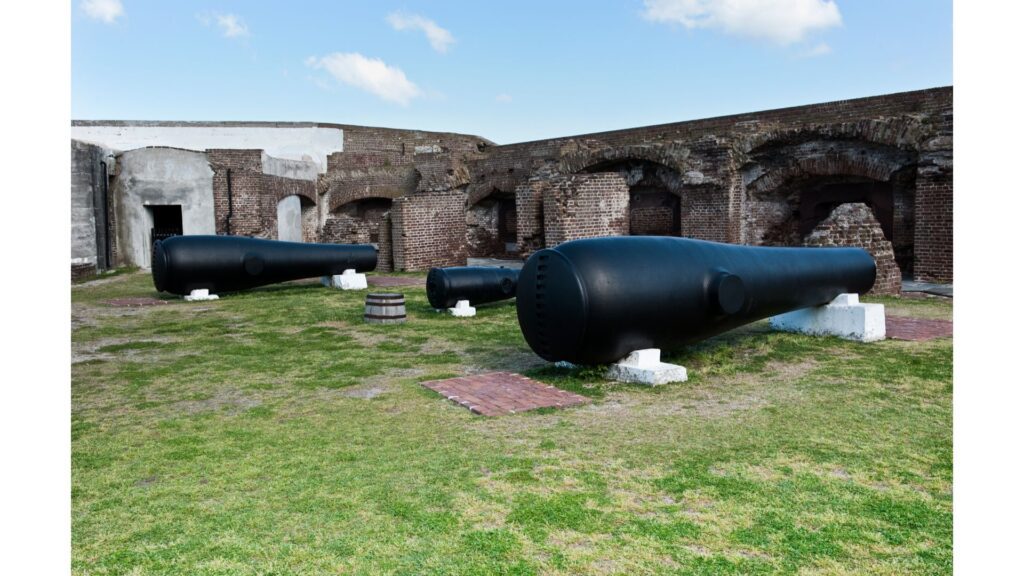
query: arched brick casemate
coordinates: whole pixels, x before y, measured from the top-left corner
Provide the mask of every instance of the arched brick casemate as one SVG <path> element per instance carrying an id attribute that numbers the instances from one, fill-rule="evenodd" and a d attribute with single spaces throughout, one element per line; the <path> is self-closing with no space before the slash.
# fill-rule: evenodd
<path id="1" fill-rule="evenodd" d="M 574 238 L 618 234 L 670 234 L 716 241 L 751 244 L 799 244 L 841 204 L 865 204 L 892 247 L 901 272 L 921 280 L 952 282 L 953 90 L 948 87 L 504 145 L 472 135 L 314 123 L 345 142 L 331 141 L 325 165 L 309 166 L 307 160 L 266 160 L 264 150 L 210 149 L 204 151 L 212 169 L 215 232 L 275 238 L 278 201 L 292 195 L 316 215 L 316 238 L 333 242 L 369 241 L 374 236 L 382 247 L 389 242 L 396 268 L 417 271 L 433 266 L 464 264 L 467 256 L 525 257 L 538 249 Z M 295 129 L 288 123 L 231 123 L 230 129 Z M 111 256 L 120 255 L 117 212 L 110 215 Z M 111 128 L 132 129 L 132 123 L 112 123 Z M 111 189 L 125 186 L 111 174 Z M 218 122 L 202 128 L 220 129 Z"/>

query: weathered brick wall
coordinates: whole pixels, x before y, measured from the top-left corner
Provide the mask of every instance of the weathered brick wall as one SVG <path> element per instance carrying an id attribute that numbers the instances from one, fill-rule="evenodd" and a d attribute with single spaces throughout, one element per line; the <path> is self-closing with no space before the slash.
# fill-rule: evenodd
<path id="1" fill-rule="evenodd" d="M 815 247 L 859 247 L 869 252 L 876 262 L 876 281 L 870 292 L 874 294 L 893 295 L 899 294 L 901 287 L 901 275 L 895 259 L 891 242 L 886 239 L 880 225 L 873 212 L 867 205 L 860 203 L 841 204 L 806 237 L 805 245 Z"/>
<path id="2" fill-rule="evenodd" d="M 616 173 L 593 173 L 568 176 L 556 183 L 543 200 L 545 240 L 549 248 L 570 240 L 593 237 L 629 235 L 629 190 L 623 177 Z"/>
<path id="3" fill-rule="evenodd" d="M 276 237 L 276 227 L 271 231 L 267 231 L 263 217 L 264 208 L 262 196 L 264 177 L 262 170 L 262 151 L 257 149 L 212 149 L 206 151 L 209 162 L 214 171 L 213 182 L 216 230 L 218 234 L 272 238 Z M 230 178 L 230 195 L 228 190 Z M 229 210 L 229 196 L 231 205 Z"/>
<path id="4" fill-rule="evenodd" d="M 381 217 L 379 225 L 379 236 L 377 244 L 378 250 L 378 262 L 376 270 L 382 272 L 389 272 L 394 270 L 393 259 L 392 236 L 392 222 L 389 211 Z"/>
<path id="5" fill-rule="evenodd" d="M 396 199 L 391 210 L 393 259 L 395 269 L 403 271 L 420 271 L 435 266 L 453 266 L 466 264 L 466 229 L 465 210 L 466 194 L 461 191 L 439 193 L 417 194 Z"/>
<path id="6" fill-rule="evenodd" d="M 519 255 L 524 258 L 536 251 L 545 247 L 544 241 L 543 198 L 550 186 L 548 181 L 540 179 L 532 179 L 515 187 L 517 222 L 517 242 Z"/>
<path id="7" fill-rule="evenodd" d="M 926 281 L 948 283 L 953 281 L 953 180 L 951 171 L 947 173 L 930 174 L 926 172 L 919 174 L 917 186 L 917 199 L 915 207 L 915 219 L 914 274 L 915 278 Z"/>

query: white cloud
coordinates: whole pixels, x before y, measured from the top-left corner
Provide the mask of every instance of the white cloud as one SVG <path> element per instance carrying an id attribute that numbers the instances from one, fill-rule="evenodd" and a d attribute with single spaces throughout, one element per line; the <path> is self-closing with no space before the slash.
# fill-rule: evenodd
<path id="1" fill-rule="evenodd" d="M 380 59 L 370 58 L 358 53 L 333 53 L 322 57 L 311 57 L 305 62 L 308 66 L 326 71 L 338 81 L 374 94 L 382 99 L 407 106 L 411 100 L 422 95 L 420 88 L 408 79 L 401 69 L 388 65 Z"/>
<path id="2" fill-rule="evenodd" d="M 243 19 L 239 15 L 228 13 L 228 14 L 205 12 L 196 14 L 197 20 L 204 26 L 210 27 L 214 23 L 221 31 L 223 36 L 227 38 L 239 38 L 249 36 L 249 30 Z"/>
<path id="3" fill-rule="evenodd" d="M 834 0 L 644 0 L 645 8 L 643 16 L 652 21 L 680 24 L 689 29 L 700 28 L 718 29 L 730 34 L 769 41 L 782 45 L 788 45 L 802 40 L 810 33 L 842 25 L 842 17 Z"/>
<path id="4" fill-rule="evenodd" d="M 124 14 L 124 9 L 120 0 L 83 0 L 81 6 L 87 16 L 94 19 L 101 20 L 107 23 L 112 23 L 118 18 Z"/>
<path id="5" fill-rule="evenodd" d="M 393 12 L 387 16 L 386 20 L 397 31 L 410 30 L 419 30 L 424 33 L 433 49 L 440 53 L 445 53 L 455 40 L 449 31 L 439 26 L 432 20 L 421 16 L 399 12 Z"/>
<path id="6" fill-rule="evenodd" d="M 498 94 L 495 99 L 498 102 L 505 103 L 510 102 L 513 100 L 512 96 L 504 93 L 500 94 Z"/>
<path id="7" fill-rule="evenodd" d="M 234 14 L 217 14 L 215 16 L 218 26 L 225 37 L 230 38 L 248 36 L 249 32 L 247 26 L 241 18 Z"/>

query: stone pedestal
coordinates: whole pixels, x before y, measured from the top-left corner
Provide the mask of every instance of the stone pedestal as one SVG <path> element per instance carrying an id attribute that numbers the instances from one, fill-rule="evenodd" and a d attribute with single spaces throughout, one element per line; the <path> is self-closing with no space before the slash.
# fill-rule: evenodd
<path id="1" fill-rule="evenodd" d="M 353 269 L 346 269 L 341 275 L 325 276 L 321 277 L 321 283 L 325 286 L 345 290 L 356 290 L 367 289 L 368 286 L 365 274 L 358 273 Z"/>
<path id="2" fill-rule="evenodd" d="M 861 342 L 871 342 L 885 339 L 885 321 L 884 304 L 860 304 L 858 294 L 842 294 L 827 305 L 803 309 L 769 318 L 770 327 L 775 330 L 813 335 L 829 335 Z"/>
<path id="3" fill-rule="evenodd" d="M 198 290 L 192 290 L 189 295 L 184 296 L 185 301 L 206 301 L 219 299 L 219 296 L 215 294 L 210 294 L 208 289 L 200 289 Z"/>
<path id="4" fill-rule="evenodd" d="M 606 377 L 615 381 L 644 384 L 652 386 L 676 382 L 685 382 L 688 376 L 685 367 L 661 362 L 660 357 L 660 349 L 646 349 L 635 351 L 623 359 L 609 367 Z"/>
<path id="5" fill-rule="evenodd" d="M 448 312 L 452 315 L 458 317 L 470 317 L 475 316 L 476 312 L 475 307 L 470 306 L 470 302 L 467 300 L 459 300 L 454 307 L 448 308 Z"/>

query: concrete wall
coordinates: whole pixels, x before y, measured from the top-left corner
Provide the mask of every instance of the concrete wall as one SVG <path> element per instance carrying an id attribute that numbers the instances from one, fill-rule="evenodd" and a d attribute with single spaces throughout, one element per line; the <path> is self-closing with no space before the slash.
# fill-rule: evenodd
<path id="1" fill-rule="evenodd" d="M 154 122 L 133 122 L 73 121 L 71 129 L 72 138 L 114 149 L 124 151 L 151 146 L 164 146 L 199 151 L 210 149 L 259 149 L 274 158 L 314 162 L 320 174 L 326 170 L 328 155 L 343 150 L 344 138 L 343 129 L 300 123 L 276 123 Z"/>
<path id="2" fill-rule="evenodd" d="M 75 259 L 84 259 L 93 264 L 97 263 L 97 242 L 95 210 L 97 190 L 102 190 L 102 186 L 99 163 L 102 159 L 103 150 L 99 147 L 75 140 L 71 140 L 71 235 L 70 258 Z"/>
<path id="3" fill-rule="evenodd" d="M 277 203 L 277 228 L 278 230 L 277 239 L 282 241 L 303 242 L 302 217 L 301 202 L 298 196 L 293 195 L 284 198 Z"/>
<path id="4" fill-rule="evenodd" d="M 152 205 L 182 205 L 182 230 L 185 235 L 215 234 L 213 184 L 213 172 L 204 153 L 168 148 L 142 148 L 121 154 L 118 158 L 118 175 L 113 193 L 118 227 L 118 245 L 122 265 L 133 265 L 145 268 L 150 267 L 150 232 L 153 224 L 151 214 L 146 207 Z"/>

